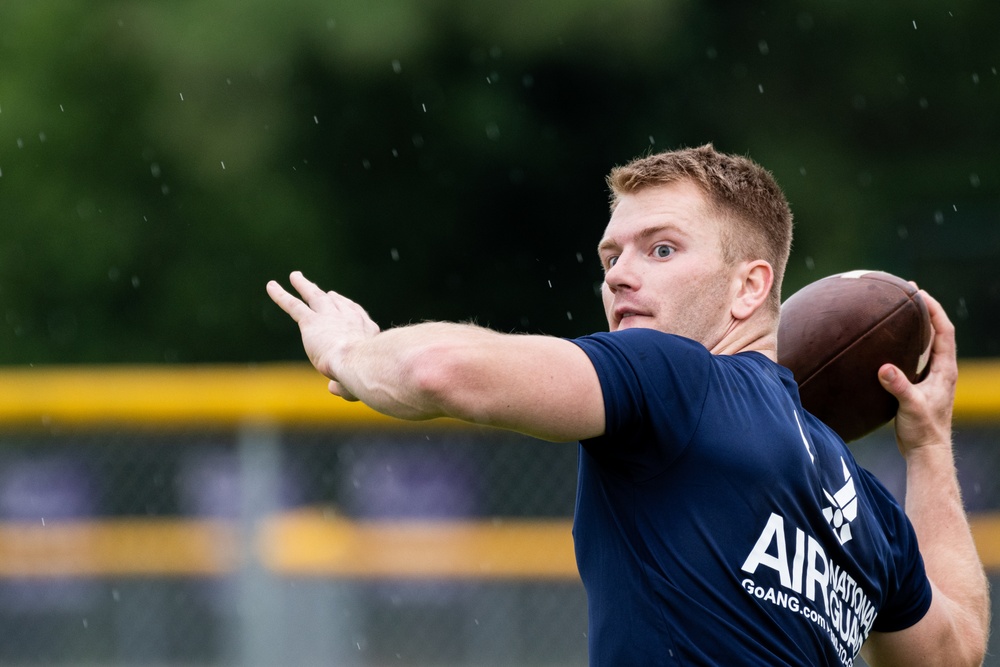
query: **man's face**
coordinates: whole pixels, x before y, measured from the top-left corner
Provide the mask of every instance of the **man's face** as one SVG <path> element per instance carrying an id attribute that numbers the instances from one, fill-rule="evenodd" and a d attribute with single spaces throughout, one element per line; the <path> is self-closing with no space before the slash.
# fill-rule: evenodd
<path id="1" fill-rule="evenodd" d="M 606 274 L 601 293 L 610 331 L 636 327 L 649 328 L 684 336 L 700 342 L 710 349 L 721 340 L 731 322 L 730 305 L 738 285 L 732 267 L 726 266 L 722 259 L 719 221 L 711 212 L 700 189 L 689 180 L 663 185 L 649 186 L 621 197 L 612 215 L 598 250 Z"/>

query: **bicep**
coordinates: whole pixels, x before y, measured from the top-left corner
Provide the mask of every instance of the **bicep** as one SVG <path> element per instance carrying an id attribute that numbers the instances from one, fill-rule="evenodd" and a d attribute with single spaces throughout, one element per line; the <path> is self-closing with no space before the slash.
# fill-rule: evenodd
<path id="1" fill-rule="evenodd" d="M 579 346 L 565 339 L 543 336 L 493 334 L 463 355 L 461 365 L 450 372 L 445 411 L 451 417 L 516 431 L 551 441 L 573 441 L 602 435 L 605 427 L 604 400 L 597 373 L 589 358 Z"/>

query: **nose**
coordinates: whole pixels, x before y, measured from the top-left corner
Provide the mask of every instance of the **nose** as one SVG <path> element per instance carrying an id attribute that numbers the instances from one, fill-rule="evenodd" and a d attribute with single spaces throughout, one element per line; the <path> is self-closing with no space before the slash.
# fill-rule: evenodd
<path id="1" fill-rule="evenodd" d="M 607 287 L 613 294 L 622 289 L 636 290 L 639 286 L 639 278 L 635 269 L 635 263 L 630 258 L 627 253 L 623 252 L 605 274 L 604 280 Z"/>

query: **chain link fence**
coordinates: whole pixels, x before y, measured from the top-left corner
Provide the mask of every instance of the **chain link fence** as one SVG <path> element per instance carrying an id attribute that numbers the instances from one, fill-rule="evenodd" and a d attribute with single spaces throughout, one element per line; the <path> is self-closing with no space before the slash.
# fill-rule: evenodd
<path id="1" fill-rule="evenodd" d="M 403 565 L 398 573 L 344 575 L 335 566 L 327 572 L 268 567 L 259 554 L 268 549 L 310 549 L 310 545 L 262 545 L 261 523 L 308 509 L 315 517 L 332 516 L 342 525 L 388 526 L 431 525 L 499 526 L 538 520 L 549 531 L 563 531 L 566 546 L 575 496 L 576 448 L 491 430 L 428 427 L 406 431 L 245 429 L 159 433 L 148 430 L 41 434 L 7 433 L 0 436 L 0 519 L 5 530 L 0 585 L 0 665 L 50 665 L 569 665 L 586 663 L 586 600 L 572 569 L 513 577 L 453 575 L 445 565 L 429 575 L 408 571 L 406 552 L 392 555 Z M 161 537 L 162 544 L 138 544 Z"/>

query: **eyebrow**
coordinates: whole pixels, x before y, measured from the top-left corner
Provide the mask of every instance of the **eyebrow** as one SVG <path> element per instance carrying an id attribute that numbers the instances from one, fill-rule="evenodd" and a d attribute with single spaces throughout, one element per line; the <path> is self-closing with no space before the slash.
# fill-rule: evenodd
<path id="1" fill-rule="evenodd" d="M 687 235 L 680 228 L 673 224 L 669 223 L 665 224 L 647 227 L 635 234 L 633 239 L 640 242 L 663 233 L 671 233 L 686 237 Z M 612 238 L 603 238 L 596 249 L 599 255 L 605 252 L 621 248 L 621 244 L 616 241 Z"/>

